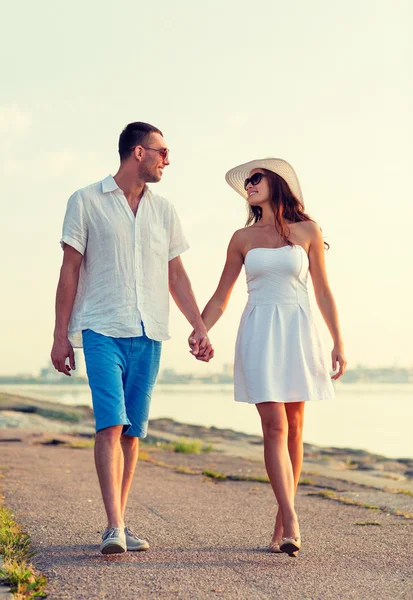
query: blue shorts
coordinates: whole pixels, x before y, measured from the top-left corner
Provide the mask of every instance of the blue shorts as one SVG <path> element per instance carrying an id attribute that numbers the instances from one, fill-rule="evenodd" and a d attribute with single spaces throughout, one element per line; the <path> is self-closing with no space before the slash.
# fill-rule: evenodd
<path id="1" fill-rule="evenodd" d="M 148 338 L 145 334 L 139 337 L 121 338 L 108 337 L 88 329 L 82 332 L 86 368 L 91 392 L 97 432 L 110 426 L 123 425 L 123 432 L 130 436 L 142 438 L 146 437 L 152 389 L 155 383 L 158 372 L 161 353 L 162 343 Z"/>

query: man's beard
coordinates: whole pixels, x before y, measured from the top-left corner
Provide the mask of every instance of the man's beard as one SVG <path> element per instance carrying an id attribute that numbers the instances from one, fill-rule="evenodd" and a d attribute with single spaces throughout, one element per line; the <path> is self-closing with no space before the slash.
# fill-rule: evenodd
<path id="1" fill-rule="evenodd" d="M 143 176 L 146 183 L 156 183 L 160 181 L 162 176 L 157 173 L 154 173 L 153 171 L 145 170 Z"/>

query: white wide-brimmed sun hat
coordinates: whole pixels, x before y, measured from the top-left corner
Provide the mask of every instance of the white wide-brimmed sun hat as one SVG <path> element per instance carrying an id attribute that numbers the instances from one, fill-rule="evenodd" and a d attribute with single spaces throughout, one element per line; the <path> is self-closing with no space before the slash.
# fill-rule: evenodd
<path id="1" fill-rule="evenodd" d="M 253 160 L 235 167 L 231 169 L 226 173 L 225 178 L 228 184 L 245 199 L 249 198 L 244 187 L 244 181 L 248 178 L 251 171 L 255 169 L 266 169 L 277 174 L 286 181 L 293 195 L 303 204 L 303 197 L 300 184 L 297 176 L 292 166 L 285 160 L 277 158 L 266 158 Z"/>

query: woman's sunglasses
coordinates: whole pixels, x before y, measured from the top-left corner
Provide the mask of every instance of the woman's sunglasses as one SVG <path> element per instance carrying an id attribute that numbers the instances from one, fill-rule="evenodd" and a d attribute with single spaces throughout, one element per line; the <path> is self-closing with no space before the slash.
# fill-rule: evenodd
<path id="1" fill-rule="evenodd" d="M 253 174 L 250 178 L 245 179 L 244 186 L 245 191 L 247 187 L 251 182 L 251 185 L 255 186 L 260 183 L 263 177 L 265 177 L 265 174 L 258 172 Z"/>

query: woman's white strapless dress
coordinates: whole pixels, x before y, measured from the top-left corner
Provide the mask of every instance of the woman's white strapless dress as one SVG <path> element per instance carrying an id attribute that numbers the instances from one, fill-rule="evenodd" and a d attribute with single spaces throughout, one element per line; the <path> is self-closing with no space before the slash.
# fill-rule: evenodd
<path id="1" fill-rule="evenodd" d="M 277 248 L 256 248 L 249 251 L 245 258 L 245 267 L 248 290 L 248 302 L 242 315 L 236 341 L 234 371 L 234 388 L 236 401 L 256 404 L 264 402 L 296 402 L 334 398 L 334 391 L 329 372 L 329 368 L 311 312 L 307 287 L 309 263 L 307 254 L 303 247 L 296 245 Z"/>

